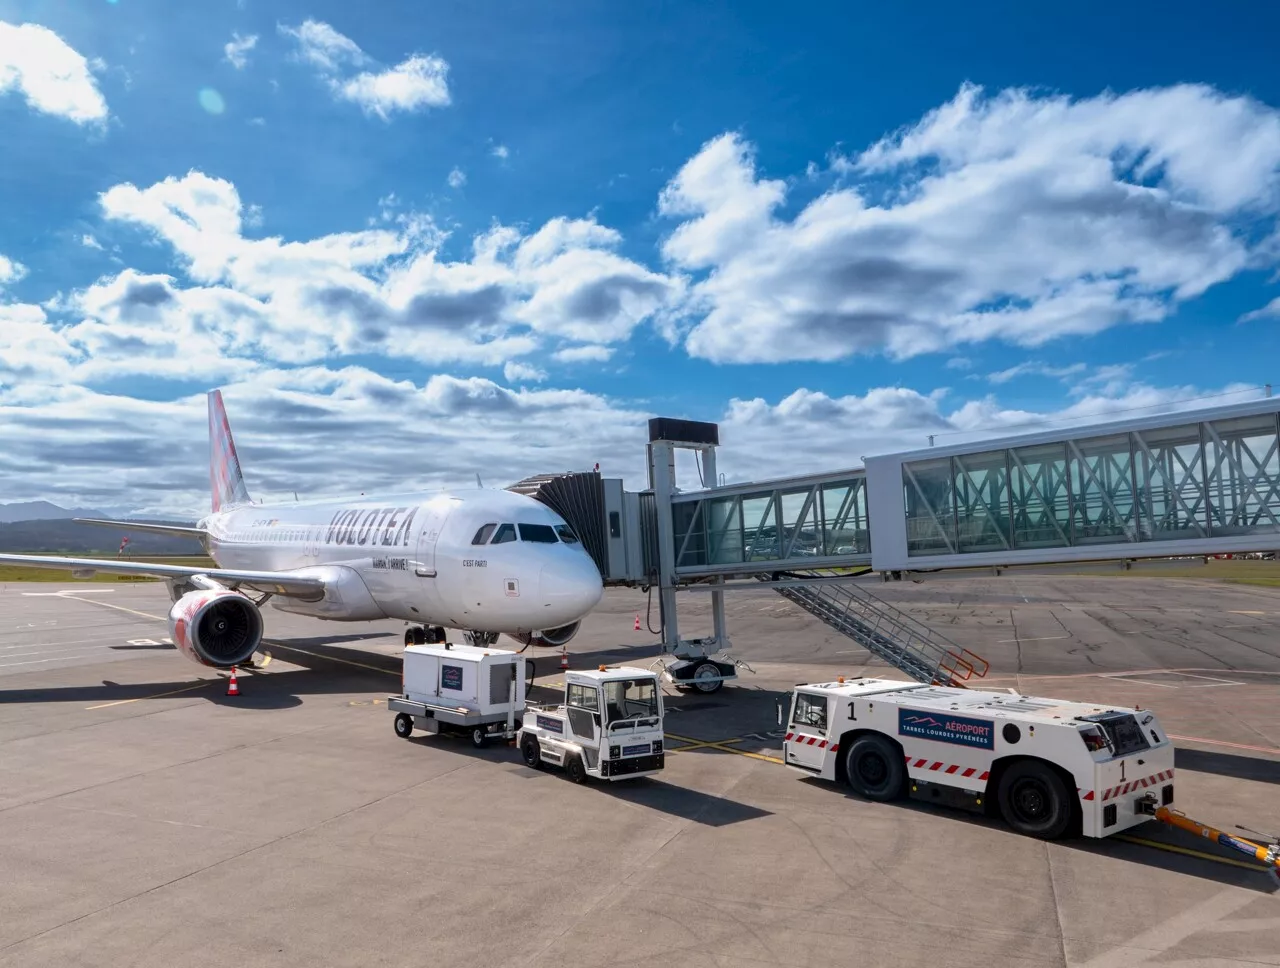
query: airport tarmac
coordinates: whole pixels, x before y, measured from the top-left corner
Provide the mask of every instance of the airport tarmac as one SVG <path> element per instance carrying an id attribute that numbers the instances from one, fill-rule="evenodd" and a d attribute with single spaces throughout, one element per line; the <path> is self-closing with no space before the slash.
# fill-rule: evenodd
<path id="1" fill-rule="evenodd" d="M 265 608 L 271 663 L 239 677 L 240 697 L 225 696 L 225 677 L 184 661 L 166 641 L 168 599 L 161 584 L 66 583 L 0 585 L 0 966 L 307 965 L 807 965 L 1090 966 L 1280 965 L 1280 888 L 1237 855 L 1152 822 L 1126 838 L 1046 844 L 1016 836 L 997 822 L 912 803 L 876 805 L 781 768 L 774 699 L 795 683 L 885 670 L 854 644 L 766 588 L 730 593 L 726 605 L 734 653 L 756 670 L 715 695 L 669 695 L 667 770 L 660 778 L 576 787 L 556 772 L 527 770 L 512 747 L 475 751 L 464 740 L 395 737 L 384 697 L 398 688 L 402 623 L 323 624 Z M 870 585 L 871 590 L 991 661 L 990 685 L 1053 696 L 1152 706 L 1178 743 L 1177 806 L 1207 823 L 1280 832 L 1280 590 L 1187 580 L 1009 577 Z M 632 623 L 658 625 L 656 595 L 612 589 L 569 647 L 573 667 L 654 660 L 658 637 Z M 709 633 L 709 595 L 680 594 L 681 633 Z M 537 653 L 538 685 L 558 683 L 558 653 Z"/>

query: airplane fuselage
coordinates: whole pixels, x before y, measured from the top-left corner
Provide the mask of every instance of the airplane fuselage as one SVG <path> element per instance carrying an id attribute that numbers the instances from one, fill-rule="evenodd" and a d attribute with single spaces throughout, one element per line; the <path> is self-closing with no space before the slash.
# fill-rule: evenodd
<path id="1" fill-rule="evenodd" d="M 316 574 L 325 578 L 326 590 L 323 601 L 276 600 L 274 608 L 341 622 L 384 618 L 485 632 L 527 633 L 557 628 L 580 620 L 602 598 L 602 580 L 594 562 L 560 516 L 533 499 L 504 490 L 478 489 L 437 496 L 406 494 L 275 505 L 250 504 L 208 515 L 198 525 L 207 530 L 206 548 L 220 568 Z"/>

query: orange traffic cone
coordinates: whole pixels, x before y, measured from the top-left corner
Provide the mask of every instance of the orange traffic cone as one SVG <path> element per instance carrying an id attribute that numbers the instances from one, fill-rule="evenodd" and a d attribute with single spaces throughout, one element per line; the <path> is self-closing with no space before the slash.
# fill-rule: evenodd
<path id="1" fill-rule="evenodd" d="M 566 650 L 562 650 L 562 654 L 561 658 L 560 667 L 563 670 L 567 670 L 569 667 L 569 662 L 568 658 L 567 649 Z"/>
<path id="2" fill-rule="evenodd" d="M 637 612 L 635 619 L 634 626 L 634 631 L 640 631 L 641 627 L 640 620 Z"/>
<path id="3" fill-rule="evenodd" d="M 238 696 L 239 694 L 236 671 L 234 666 L 231 671 L 231 675 L 228 689 L 226 694 L 230 696 Z"/>

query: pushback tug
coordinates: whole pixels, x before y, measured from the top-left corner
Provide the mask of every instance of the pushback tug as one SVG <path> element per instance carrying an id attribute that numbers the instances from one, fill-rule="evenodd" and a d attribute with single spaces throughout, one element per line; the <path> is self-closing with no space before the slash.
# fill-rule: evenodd
<path id="1" fill-rule="evenodd" d="M 1026 835 L 1052 840 L 1076 829 L 1086 837 L 1105 837 L 1148 821 L 1158 807 L 1168 811 L 1174 800 L 1174 748 L 1153 711 L 875 678 L 840 679 L 798 686 L 793 690 L 784 743 L 784 763 L 795 771 L 833 781 L 842 781 L 870 800 L 891 801 L 904 795 L 977 812 L 997 812 L 1011 828 Z"/>

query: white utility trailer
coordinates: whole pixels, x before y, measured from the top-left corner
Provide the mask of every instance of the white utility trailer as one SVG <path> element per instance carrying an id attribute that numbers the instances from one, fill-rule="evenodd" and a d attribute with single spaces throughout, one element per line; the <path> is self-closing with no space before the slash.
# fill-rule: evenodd
<path id="1" fill-rule="evenodd" d="M 889 801 L 904 796 L 979 812 L 998 813 L 1015 831 L 1047 840 L 1076 832 L 1088 837 L 1105 837 L 1151 820 L 1154 807 L 1173 804 L 1174 748 L 1154 713 L 1144 710 L 874 678 L 840 678 L 836 681 L 799 685 L 792 692 L 784 742 L 784 762 L 790 769 L 829 781 L 842 781 L 870 800 Z"/>
<path id="2" fill-rule="evenodd" d="M 407 739 L 416 727 L 431 733 L 466 733 L 476 747 L 484 747 L 491 738 L 513 739 L 517 720 L 524 714 L 526 698 L 526 660 L 514 651 L 457 644 L 407 646 L 404 651 L 401 695 L 388 697 L 388 706 L 396 714 L 394 724 L 396 734 Z"/>
<path id="3" fill-rule="evenodd" d="M 562 767 L 574 782 L 582 783 L 587 777 L 614 780 L 652 775 L 664 769 L 663 701 L 656 674 L 634 666 L 609 668 L 601 664 L 596 671 L 565 671 L 565 702 L 554 706 L 528 706 L 517 739 L 525 765 L 538 770 L 544 763 Z"/>

